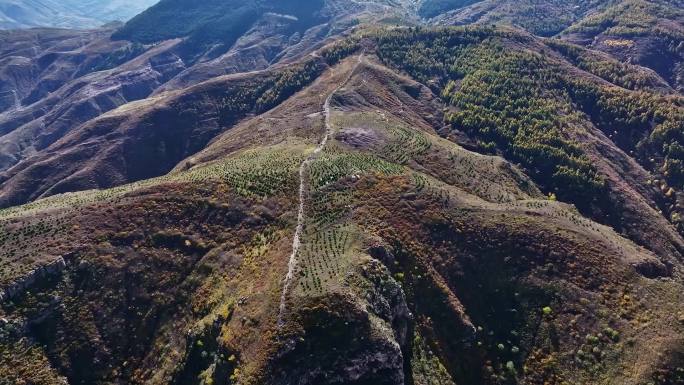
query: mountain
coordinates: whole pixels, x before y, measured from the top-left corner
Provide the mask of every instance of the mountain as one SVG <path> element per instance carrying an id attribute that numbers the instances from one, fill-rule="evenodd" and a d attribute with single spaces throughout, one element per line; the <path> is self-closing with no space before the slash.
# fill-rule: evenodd
<path id="1" fill-rule="evenodd" d="M 620 35 L 619 17 L 591 32 L 586 27 L 627 2 L 586 3 L 566 21 L 572 2 L 537 1 L 530 4 L 563 26 L 548 34 L 520 21 L 526 3 L 328 0 L 303 6 L 287 1 L 227 2 L 164 0 L 124 25 L 84 31 L 37 29 L 0 33 L 0 107 L 0 356 L 0 384 L 247 384 L 462 385 L 561 384 L 668 385 L 684 383 L 683 251 L 684 98 L 676 76 L 678 56 L 648 49 L 651 42 L 678 38 L 676 4 L 634 36 L 634 51 L 614 51 L 598 43 Z M 645 54 L 675 63 L 674 72 L 662 72 Z M 490 12 L 465 20 L 486 5 Z"/>
<path id="2" fill-rule="evenodd" d="M 268 12 L 262 13 L 234 43 L 221 43 L 222 35 L 190 35 L 184 39 L 179 38 L 166 40 L 167 34 L 139 42 L 109 38 L 114 30 L 59 32 L 72 35 L 68 38 L 50 30 L 8 31 L 0 39 L 7 41 L 0 83 L 0 125 L 0 180 L 3 184 L 0 194 L 0 206 L 19 204 L 44 195 L 87 188 L 108 187 L 125 182 L 159 175 L 170 170 L 174 164 L 206 144 L 220 127 L 212 128 L 213 134 L 201 136 L 202 140 L 192 148 L 176 152 L 158 171 L 134 166 L 135 178 L 119 164 L 108 170 L 119 169 L 116 173 L 93 171 L 101 176 L 95 178 L 79 162 L 94 160 L 89 156 L 75 155 L 70 144 L 65 147 L 61 143 L 81 130 L 80 125 L 125 103 L 180 90 L 220 76 L 287 65 L 322 45 L 327 39 L 340 35 L 357 22 L 356 16 L 366 11 L 366 6 L 343 7 L 333 3 L 312 14 L 313 25 L 301 27 L 299 17 Z M 137 21 L 148 16 L 144 13 L 113 35 L 117 37 L 125 33 L 137 34 L 135 27 L 153 23 Z M 78 143 L 79 151 L 95 151 L 95 146 L 83 147 Z M 112 149 L 123 163 L 128 155 Z M 46 168 L 60 171 L 45 179 Z M 100 143 L 109 147 L 113 142 L 106 140 Z M 119 146 L 128 146 L 128 141 L 121 140 Z M 189 13 L 203 20 L 205 16 Z M 252 108 L 245 108 L 241 113 L 248 113 Z M 228 17 L 222 10 L 217 15 Z"/>
<path id="3" fill-rule="evenodd" d="M 80 29 L 96 28 L 113 21 L 126 21 L 156 3 L 159 0 L 58 0 L 4 0 L 0 5 L 0 29 L 17 29 L 22 28 L 45 27 L 73 28 Z"/>
<path id="4" fill-rule="evenodd" d="M 571 42 L 609 53 L 623 62 L 639 64 L 654 70 L 680 92 L 684 89 L 684 47 L 680 44 L 684 36 L 684 3 L 680 0 L 672 0 L 560 1 L 527 1 L 487 0 L 478 2 L 430 0 L 423 3 L 421 10 L 427 7 L 423 14 L 433 18 L 432 23 L 442 25 L 483 24 L 500 23 L 513 25 L 541 36 L 555 36 Z"/>

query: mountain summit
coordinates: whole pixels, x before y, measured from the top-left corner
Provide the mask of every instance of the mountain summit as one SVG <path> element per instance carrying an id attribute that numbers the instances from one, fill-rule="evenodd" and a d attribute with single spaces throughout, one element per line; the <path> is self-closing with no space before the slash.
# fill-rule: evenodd
<path id="1" fill-rule="evenodd" d="M 209 1 L 164 0 L 125 23 L 91 30 L 35 29 L 0 31 L 0 384 L 289 385 L 293 384 L 408 385 L 672 385 L 684 383 L 684 124 L 682 3 L 662 0 L 570 1 L 444 0 Z"/>

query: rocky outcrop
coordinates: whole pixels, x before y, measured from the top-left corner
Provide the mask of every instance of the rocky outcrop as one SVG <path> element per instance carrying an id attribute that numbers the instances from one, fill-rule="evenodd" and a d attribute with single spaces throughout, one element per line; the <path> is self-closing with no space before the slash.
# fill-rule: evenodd
<path id="1" fill-rule="evenodd" d="M 299 307 L 296 320 L 303 328 L 303 335 L 287 340 L 273 365 L 271 377 L 268 382 L 274 384 L 366 384 L 403 385 L 405 381 L 405 356 L 410 351 L 412 315 L 409 310 L 403 290 L 382 263 L 374 259 L 370 259 L 360 267 L 360 275 L 365 282 L 357 288 L 354 297 L 332 294 L 325 298 L 326 306 L 322 303 L 310 303 Z"/>
<path id="2" fill-rule="evenodd" d="M 51 278 L 62 273 L 67 266 L 66 260 L 62 257 L 59 257 L 52 262 L 35 269 L 3 288 L 0 288 L 0 304 L 13 299 L 21 295 L 33 286 L 39 284 L 46 279 Z"/>

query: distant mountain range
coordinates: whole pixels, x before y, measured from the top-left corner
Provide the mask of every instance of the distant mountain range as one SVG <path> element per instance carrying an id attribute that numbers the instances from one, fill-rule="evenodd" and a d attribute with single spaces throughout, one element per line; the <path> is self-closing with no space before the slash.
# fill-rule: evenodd
<path id="1" fill-rule="evenodd" d="M 2 0 L 0 4 L 0 29 L 13 29 L 39 27 L 53 27 L 83 29 L 94 28 L 113 21 L 126 21 L 157 2 L 159 0 Z"/>

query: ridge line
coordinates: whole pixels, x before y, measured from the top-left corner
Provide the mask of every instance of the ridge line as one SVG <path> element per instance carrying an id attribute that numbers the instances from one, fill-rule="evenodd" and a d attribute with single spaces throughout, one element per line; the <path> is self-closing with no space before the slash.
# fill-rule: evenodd
<path id="1" fill-rule="evenodd" d="M 297 257 L 301 244 L 301 235 L 303 231 L 305 211 L 304 203 L 306 192 L 305 174 L 308 167 L 319 155 L 327 143 L 332 132 L 331 119 L 331 109 L 330 105 L 333 97 L 349 82 L 362 62 L 364 53 L 362 52 L 358 57 L 358 61 L 343 82 L 328 95 L 325 101 L 323 110 L 325 115 L 325 131 L 323 137 L 313 152 L 300 164 L 299 171 L 300 186 L 299 187 L 299 204 L 297 222 L 297 226 L 293 237 L 292 250 L 288 263 L 288 271 L 284 279 L 284 283 L 280 301 L 277 325 L 279 328 L 285 325 L 283 318 L 286 308 L 286 302 L 288 293 L 294 277 L 294 272 L 298 264 Z"/>

